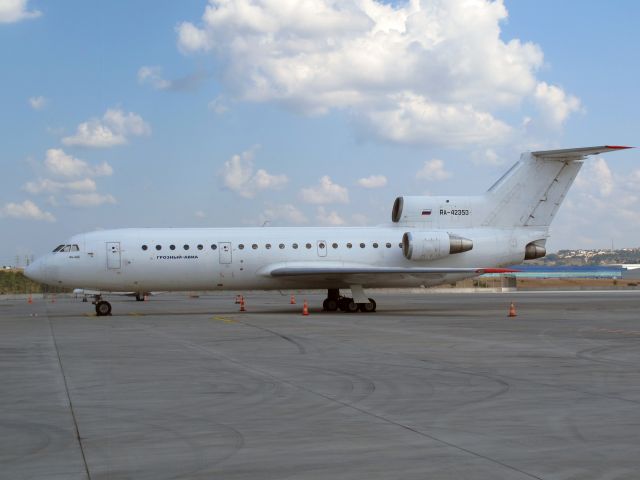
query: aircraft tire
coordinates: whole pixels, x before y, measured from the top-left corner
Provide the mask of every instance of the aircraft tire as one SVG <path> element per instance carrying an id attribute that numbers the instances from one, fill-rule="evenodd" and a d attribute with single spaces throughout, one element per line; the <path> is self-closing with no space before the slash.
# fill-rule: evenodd
<path id="1" fill-rule="evenodd" d="M 135 297 L 136 299 L 136 301 L 144 301 L 144 294 L 137 293 Z"/>
<path id="2" fill-rule="evenodd" d="M 323 310 L 326 311 L 332 312 L 337 310 L 338 308 L 338 302 L 334 299 L 333 299 L 328 298 L 323 301 Z"/>
<path id="3" fill-rule="evenodd" d="M 349 311 L 347 309 L 348 302 L 352 301 L 352 299 L 344 297 L 341 297 L 338 301 L 338 307 L 341 311 L 345 312 Z"/>
<path id="4" fill-rule="evenodd" d="M 107 316 L 111 314 L 112 307 L 111 306 L 109 302 L 105 301 L 100 301 L 96 303 L 95 307 L 97 316 Z"/>
<path id="5" fill-rule="evenodd" d="M 367 313 L 371 313 L 375 312 L 376 308 L 376 304 L 369 299 L 371 301 L 368 303 L 359 303 L 358 305 L 358 309 L 362 312 Z"/>
<path id="6" fill-rule="evenodd" d="M 358 311 L 358 304 L 353 301 L 353 299 L 348 299 L 348 303 L 346 305 L 345 311 L 348 313 L 354 313 Z"/>

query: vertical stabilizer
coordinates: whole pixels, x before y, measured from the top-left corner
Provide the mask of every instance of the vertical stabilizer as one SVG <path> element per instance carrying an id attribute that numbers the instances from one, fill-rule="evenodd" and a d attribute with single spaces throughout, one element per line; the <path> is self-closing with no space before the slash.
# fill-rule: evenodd
<path id="1" fill-rule="evenodd" d="M 505 227 L 525 226 L 540 227 L 548 227 L 552 221 L 587 156 L 628 148 L 616 146 L 600 146 L 583 148 L 543 151 L 523 153 L 519 161 L 487 191 L 488 212 L 483 223 L 488 226 Z"/>

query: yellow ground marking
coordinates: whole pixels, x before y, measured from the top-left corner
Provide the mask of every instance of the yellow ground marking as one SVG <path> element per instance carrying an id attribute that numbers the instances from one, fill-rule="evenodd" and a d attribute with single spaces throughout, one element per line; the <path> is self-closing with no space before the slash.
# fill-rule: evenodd
<path id="1" fill-rule="evenodd" d="M 231 324 L 236 323 L 237 323 L 235 320 L 219 316 L 215 316 L 210 318 L 212 320 L 220 321 Z"/>

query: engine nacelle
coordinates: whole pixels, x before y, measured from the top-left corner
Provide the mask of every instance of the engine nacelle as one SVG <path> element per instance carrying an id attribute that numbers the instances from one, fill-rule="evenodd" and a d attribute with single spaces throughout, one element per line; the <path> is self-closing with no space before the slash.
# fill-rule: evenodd
<path id="1" fill-rule="evenodd" d="M 546 248 L 540 245 L 535 242 L 531 242 L 525 246 L 525 260 L 529 260 L 544 257 L 546 254 Z"/>
<path id="2" fill-rule="evenodd" d="M 440 231 L 421 231 L 419 232 L 408 232 L 404 233 L 402 240 L 403 253 L 406 259 L 417 261 L 423 261 L 440 259 L 452 254 L 460 253 L 471 250 L 473 246 L 472 240 Z"/>

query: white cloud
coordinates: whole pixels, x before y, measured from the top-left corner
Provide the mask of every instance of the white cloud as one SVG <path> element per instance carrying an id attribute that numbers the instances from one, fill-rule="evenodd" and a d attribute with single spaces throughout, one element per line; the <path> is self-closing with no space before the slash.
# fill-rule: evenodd
<path id="1" fill-rule="evenodd" d="M 554 128 L 558 128 L 563 125 L 571 113 L 582 111 L 581 102 L 576 96 L 566 94 L 561 88 L 554 85 L 550 85 L 544 82 L 539 82 L 535 91 L 535 99 L 539 108 L 543 115 L 543 120 L 547 122 L 547 126 Z"/>
<path id="2" fill-rule="evenodd" d="M 41 110 L 45 107 L 48 102 L 46 98 L 42 96 L 39 96 L 35 97 L 30 97 L 28 100 L 29 104 L 33 110 Z"/>
<path id="3" fill-rule="evenodd" d="M 317 210 L 316 219 L 321 225 L 338 226 L 346 224 L 344 220 L 336 211 L 327 211 L 323 206 L 319 206 Z"/>
<path id="4" fill-rule="evenodd" d="M 443 161 L 438 159 L 432 159 L 434 160 L 425 161 L 423 167 L 417 172 L 416 177 L 419 179 L 430 181 L 442 181 L 447 179 L 451 177 L 451 173 L 445 170 Z"/>
<path id="5" fill-rule="evenodd" d="M 201 210 L 197 210 L 194 214 L 195 217 L 198 218 L 206 218 L 206 214 L 205 212 Z"/>
<path id="6" fill-rule="evenodd" d="M 326 176 L 321 177 L 317 186 L 305 188 L 301 189 L 300 193 L 303 200 L 308 203 L 315 204 L 348 203 L 349 201 L 348 189 L 332 182 L 331 177 L 324 175 Z"/>
<path id="7" fill-rule="evenodd" d="M 202 84 L 207 77 L 206 72 L 199 70 L 191 74 L 173 80 L 169 80 L 163 77 L 162 72 L 162 68 L 158 66 L 142 66 L 138 71 L 137 77 L 140 84 L 148 84 L 157 90 L 177 92 L 184 91 L 194 91 Z"/>
<path id="8" fill-rule="evenodd" d="M 8 217 L 20 219 L 38 220 L 41 221 L 55 222 L 55 217 L 50 212 L 42 211 L 36 204 L 29 200 L 26 200 L 21 203 L 6 203 L 0 210 L 0 217 Z"/>
<path id="9" fill-rule="evenodd" d="M 161 67 L 155 66 L 142 66 L 138 71 L 137 76 L 139 84 L 144 84 L 148 83 L 154 88 L 160 90 L 164 90 L 170 88 L 171 82 L 167 80 L 162 77 L 162 71 Z"/>
<path id="10" fill-rule="evenodd" d="M 176 31 L 178 34 L 178 46 L 182 52 L 187 53 L 202 50 L 208 50 L 210 46 L 206 33 L 200 30 L 188 22 L 183 22 L 176 27 Z"/>
<path id="11" fill-rule="evenodd" d="M 355 213 L 351 215 L 351 217 L 355 225 L 362 226 L 363 226 L 367 225 L 369 221 L 368 217 L 363 214 Z"/>
<path id="12" fill-rule="evenodd" d="M 298 208 L 291 204 L 279 204 L 277 205 L 270 205 L 264 210 L 260 216 L 260 223 L 264 223 L 265 221 L 274 222 L 282 221 L 281 223 L 303 224 L 308 222 L 308 218 Z"/>
<path id="13" fill-rule="evenodd" d="M 225 102 L 224 97 L 218 95 L 214 100 L 210 101 L 208 105 L 208 109 L 220 115 L 226 113 L 229 109 Z"/>
<path id="14" fill-rule="evenodd" d="M 102 194 L 95 192 L 91 193 L 80 193 L 67 195 L 67 200 L 70 205 L 78 207 L 94 207 L 99 206 L 105 204 L 113 204 L 117 203 L 115 198 L 109 194 Z"/>
<path id="15" fill-rule="evenodd" d="M 63 138 L 61 143 L 71 146 L 80 146 L 96 148 L 106 148 L 126 144 L 129 136 L 142 136 L 151 134 L 151 128 L 140 116 L 132 112 L 125 113 L 120 109 L 108 109 L 101 119 L 95 118 L 89 120 L 78 125 L 75 135 Z"/>
<path id="16" fill-rule="evenodd" d="M 86 178 L 81 180 L 65 182 L 60 182 L 49 179 L 40 179 L 28 182 L 23 186 L 24 190 L 31 194 L 56 193 L 66 190 L 84 192 L 94 192 L 97 188 L 96 182 L 90 178 Z"/>
<path id="17" fill-rule="evenodd" d="M 501 157 L 494 149 L 488 148 L 481 151 L 477 151 L 472 154 L 472 160 L 474 164 L 479 165 L 485 165 L 493 167 L 502 166 L 506 163 L 503 157 Z"/>
<path id="18" fill-rule="evenodd" d="M 40 16 L 41 12 L 37 10 L 28 11 L 27 6 L 28 0 L 0 0 L 0 23 L 12 23 L 27 19 L 35 18 Z"/>
<path id="19" fill-rule="evenodd" d="M 225 163 L 221 174 L 224 185 L 233 191 L 246 198 L 253 198 L 258 191 L 280 188 L 289 181 L 287 176 L 282 174 L 276 175 L 272 175 L 263 169 L 259 169 L 254 174 L 253 150 L 248 150 L 239 155 L 235 155 Z"/>
<path id="20" fill-rule="evenodd" d="M 413 0 L 392 5 L 372 0 L 251 0 L 209 0 L 199 25 L 184 21 L 176 27 L 178 47 L 184 53 L 209 52 L 217 57 L 223 67 L 222 77 L 229 92 L 238 99 L 257 102 L 273 101 L 308 114 L 322 114 L 337 109 L 349 111 L 366 133 L 391 142 L 448 145 L 459 145 L 505 141 L 513 127 L 496 116 L 506 110 L 522 108 L 526 99 L 538 100 L 546 115 L 550 109 L 561 124 L 575 109 L 575 98 L 553 85 L 544 92 L 535 74 L 543 64 L 543 53 L 537 45 L 514 39 L 507 41 L 501 39 L 501 24 L 508 16 L 502 0 Z"/>
<path id="21" fill-rule="evenodd" d="M 374 188 L 378 188 L 383 187 L 387 185 L 387 178 L 383 175 L 371 175 L 368 177 L 360 178 L 357 182 L 358 185 L 362 187 L 371 189 Z"/>
<path id="22" fill-rule="evenodd" d="M 109 176 L 113 174 L 113 169 L 108 163 L 104 162 L 102 164 L 93 166 L 82 160 L 67 154 L 61 149 L 47 149 L 46 156 L 44 163 L 45 168 L 50 174 L 62 177 L 80 177 L 84 176 L 88 177 Z"/>

